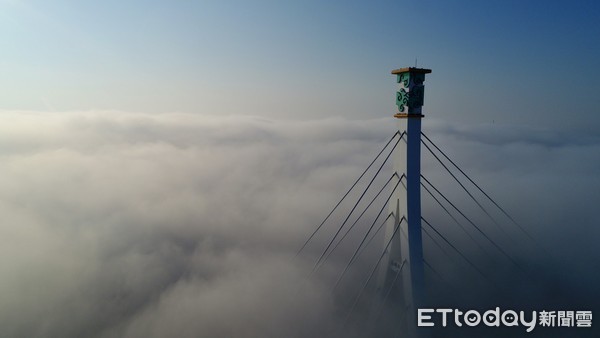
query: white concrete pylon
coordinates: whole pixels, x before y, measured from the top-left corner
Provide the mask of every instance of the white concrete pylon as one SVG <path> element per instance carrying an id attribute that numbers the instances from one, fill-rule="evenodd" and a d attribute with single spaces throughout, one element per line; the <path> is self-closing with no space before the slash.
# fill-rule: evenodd
<path id="1" fill-rule="evenodd" d="M 421 219 L 420 173 L 421 125 L 425 74 L 431 73 L 430 69 L 414 68 L 410 67 L 395 70 L 391 73 L 396 75 L 399 88 L 397 92 L 396 103 L 399 111 L 393 116 L 397 118 L 399 134 L 405 133 L 403 139 L 398 145 L 393 156 L 394 160 L 394 170 L 400 178 L 404 173 L 405 178 L 402 183 L 403 187 L 397 188 L 389 202 L 389 210 L 394 213 L 393 219 L 387 223 L 384 243 L 388 242 L 394 233 L 395 227 L 400 226 L 389 248 L 382 261 L 378 284 L 380 294 L 388 296 L 387 302 L 395 304 L 394 308 L 402 309 L 398 315 L 399 325 L 403 326 L 403 331 L 408 333 L 408 337 L 417 337 L 416 322 L 416 309 L 423 306 L 425 300 L 423 250 L 422 244 Z M 401 272 L 397 271 L 399 266 L 403 266 Z M 403 216 L 407 221 L 400 222 Z"/>

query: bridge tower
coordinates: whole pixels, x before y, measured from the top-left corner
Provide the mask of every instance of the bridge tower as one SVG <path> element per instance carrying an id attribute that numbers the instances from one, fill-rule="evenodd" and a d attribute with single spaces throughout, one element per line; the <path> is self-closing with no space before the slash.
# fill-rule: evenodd
<path id="1" fill-rule="evenodd" d="M 405 188 L 398 186 L 389 202 L 389 210 L 394 215 L 387 224 L 384 243 L 388 243 L 393 235 L 392 241 L 383 259 L 378 280 L 378 291 L 387 298 L 386 304 L 394 304 L 396 323 L 401 326 L 410 338 L 417 337 L 416 322 L 416 309 L 423 306 L 425 297 L 424 286 L 424 269 L 421 224 L 420 174 L 421 168 L 420 158 L 422 109 L 424 98 L 424 86 L 425 74 L 431 73 L 431 69 L 426 69 L 409 67 L 393 70 L 391 74 L 396 75 L 399 86 L 396 96 L 396 104 L 399 110 L 394 116 L 397 120 L 398 129 L 400 134 L 404 134 L 403 139 L 396 148 L 394 156 L 394 170 L 400 176 L 405 175 L 402 184 Z"/>

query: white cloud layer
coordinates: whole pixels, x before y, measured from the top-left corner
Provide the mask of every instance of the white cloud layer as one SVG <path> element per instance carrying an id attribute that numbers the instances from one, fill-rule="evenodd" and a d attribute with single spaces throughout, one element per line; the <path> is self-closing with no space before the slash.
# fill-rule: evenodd
<path id="1" fill-rule="evenodd" d="M 340 311 L 325 279 L 306 279 L 307 264 L 293 257 L 300 244 L 391 135 L 394 123 L 386 119 L 355 121 L 338 118 L 309 121 L 277 121 L 248 117 L 220 117 L 186 114 L 144 114 L 104 111 L 55 113 L 1 112 L 0 122 L 0 327 L 5 337 L 313 337 L 331 333 L 339 324 Z M 600 140 L 584 135 L 566 137 L 552 132 L 489 126 L 462 128 L 431 120 L 427 134 L 451 154 L 526 224 L 543 241 L 562 244 L 584 258 L 571 269 L 598 269 L 592 238 L 599 238 L 598 217 L 593 211 L 599 197 Z M 432 178 L 442 180 L 443 175 L 431 162 L 424 163 Z M 598 279 L 592 276 L 581 281 L 584 287 Z M 581 239 L 576 247 L 569 243 Z"/>

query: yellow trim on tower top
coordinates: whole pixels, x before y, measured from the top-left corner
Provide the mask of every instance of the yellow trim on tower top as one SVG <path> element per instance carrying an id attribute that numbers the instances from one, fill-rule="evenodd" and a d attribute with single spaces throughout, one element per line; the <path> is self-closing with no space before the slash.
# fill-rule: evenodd
<path id="1" fill-rule="evenodd" d="M 422 114 L 410 114 L 402 113 L 398 113 L 393 116 L 396 118 L 422 118 L 425 116 Z"/>
<path id="2" fill-rule="evenodd" d="M 427 74 L 432 72 L 432 70 L 431 69 L 427 69 L 411 67 L 405 67 L 407 68 L 403 68 L 397 69 L 392 71 L 391 74 L 399 74 L 409 72 L 416 73 L 420 73 Z"/>

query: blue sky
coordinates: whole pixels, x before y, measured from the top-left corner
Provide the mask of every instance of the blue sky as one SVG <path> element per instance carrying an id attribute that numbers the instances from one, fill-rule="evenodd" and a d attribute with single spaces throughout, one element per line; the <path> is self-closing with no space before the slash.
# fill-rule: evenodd
<path id="1" fill-rule="evenodd" d="M 289 119 L 320 118 L 334 116 L 365 118 L 387 116 L 393 113 L 395 84 L 389 70 L 414 64 L 433 69 L 427 80 L 425 113 L 429 116 L 472 123 L 522 124 L 596 130 L 600 125 L 598 114 L 600 84 L 600 5 L 593 1 L 342 1 L 52 1 L 0 0 L 0 38 L 3 42 L 0 64 L 0 110 L 74 111 L 102 109 L 141 112 L 187 112 L 209 114 L 246 114 Z"/>

